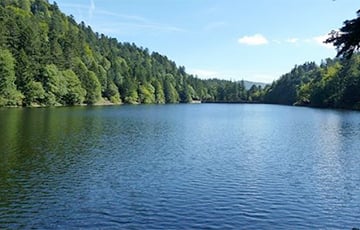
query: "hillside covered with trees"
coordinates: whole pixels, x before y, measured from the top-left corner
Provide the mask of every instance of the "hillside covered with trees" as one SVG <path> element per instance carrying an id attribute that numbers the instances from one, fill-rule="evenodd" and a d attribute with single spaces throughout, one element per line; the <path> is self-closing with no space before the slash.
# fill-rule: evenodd
<path id="1" fill-rule="evenodd" d="M 261 87 L 254 86 L 248 92 L 245 88 L 244 82 L 235 82 L 223 80 L 202 80 L 186 73 L 185 67 L 179 66 L 165 56 L 155 52 L 150 53 L 147 48 L 138 47 L 134 44 L 128 43 L 122 43 L 105 35 L 94 32 L 91 27 L 82 22 L 78 24 L 72 16 L 67 16 L 60 11 L 56 3 L 52 4 L 45 0 L 0 0 L 0 106 L 30 106 L 39 105 L 44 106 L 90 104 L 103 103 L 107 102 L 136 104 L 141 103 L 169 103 L 190 102 L 194 100 L 227 102 L 231 101 L 236 102 L 251 100 L 260 100 Z"/>
<path id="2" fill-rule="evenodd" d="M 308 106 L 337 108 L 354 109 L 360 110 L 360 53 L 356 52 L 360 49 L 360 10 L 357 11 L 357 18 L 344 21 L 344 26 L 337 31 L 331 31 L 330 36 L 325 43 L 332 43 L 337 49 L 338 53 L 336 59 L 327 59 L 318 66 L 314 63 L 306 63 L 296 67 L 290 72 L 284 75 L 270 86 L 265 89 L 263 101 L 268 103 L 272 103 L 292 105 L 304 105 Z"/>
<path id="3" fill-rule="evenodd" d="M 296 67 L 269 86 L 265 90 L 264 102 L 269 103 L 292 105 L 303 105 L 317 107 L 346 108 L 347 109 L 360 109 L 360 54 L 354 54 L 350 59 L 345 58 L 327 59 L 319 66 L 314 63 L 306 63 Z"/>
<path id="4" fill-rule="evenodd" d="M 238 82 L 215 79 L 203 80 L 186 73 L 185 67 L 177 66 L 175 62 L 156 52 L 151 52 L 146 48 L 138 47 L 134 43 L 120 42 L 116 39 L 95 32 L 82 21 L 79 25 L 72 16 L 67 16 L 61 12 L 56 3 L 51 4 L 46 0 L 0 0 L 0 106 L 47 106 L 115 103 L 141 104 L 186 103 L 198 100 L 205 102 L 254 102 L 341 108 L 360 109 L 360 55 L 356 54 L 323 61 L 320 66 L 312 62 L 297 66 L 292 70 L 268 86 L 254 85 L 250 87 L 243 81 Z M 350 55 L 356 50 L 353 45 L 343 46 L 341 42 L 347 41 L 345 29 L 341 34 L 333 34 L 332 40 L 342 53 L 349 54 L 342 47 L 351 47 Z M 347 30 L 353 29 L 352 37 L 356 37 L 358 19 L 344 23 Z"/>

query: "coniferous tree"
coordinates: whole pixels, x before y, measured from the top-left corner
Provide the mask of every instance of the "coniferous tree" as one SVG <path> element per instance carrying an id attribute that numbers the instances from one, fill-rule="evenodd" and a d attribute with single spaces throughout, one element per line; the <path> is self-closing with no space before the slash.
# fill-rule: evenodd
<path id="1" fill-rule="evenodd" d="M 360 48 L 360 10 L 358 10 L 357 13 L 357 18 L 351 20 L 347 20 L 344 22 L 344 26 L 338 31 L 332 31 L 330 34 L 330 38 L 326 39 L 326 43 L 333 43 L 336 48 L 337 48 L 338 52 L 337 57 L 343 56 L 349 58 L 356 51 Z"/>
<path id="2" fill-rule="evenodd" d="M 16 89 L 15 80 L 16 80 L 14 66 L 15 68 L 15 63 L 14 65 L 15 60 L 12 55 L 8 50 L 0 50 L 0 102 L 0 106 L 2 106 L 21 105 L 23 97 L 23 95 Z"/>

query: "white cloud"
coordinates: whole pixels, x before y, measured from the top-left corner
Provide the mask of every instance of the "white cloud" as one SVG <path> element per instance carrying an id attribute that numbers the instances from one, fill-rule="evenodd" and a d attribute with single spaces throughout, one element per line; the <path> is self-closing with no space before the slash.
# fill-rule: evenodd
<path id="1" fill-rule="evenodd" d="M 238 39 L 238 41 L 240 44 L 251 45 L 255 46 L 258 45 L 264 45 L 269 43 L 267 39 L 263 35 L 259 34 L 254 34 L 256 35 L 249 36 L 245 36 Z"/>
<path id="2" fill-rule="evenodd" d="M 296 43 L 300 40 L 297 38 L 290 38 L 285 40 L 287 41 L 285 42 L 290 43 Z"/>
<path id="3" fill-rule="evenodd" d="M 319 45 L 326 48 L 330 49 L 334 49 L 334 46 L 330 43 L 325 43 L 325 39 L 326 40 L 330 37 L 328 36 L 330 35 L 327 34 L 318 36 L 312 38 L 312 42 L 313 41 Z"/>

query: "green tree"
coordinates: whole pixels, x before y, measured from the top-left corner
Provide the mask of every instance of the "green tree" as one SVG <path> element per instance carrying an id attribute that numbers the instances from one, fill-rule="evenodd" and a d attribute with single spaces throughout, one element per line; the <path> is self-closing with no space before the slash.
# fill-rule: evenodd
<path id="1" fill-rule="evenodd" d="M 82 87 L 86 90 L 85 103 L 90 104 L 94 104 L 100 100 L 101 98 L 101 85 L 96 75 L 93 71 L 89 71 L 85 65 L 80 58 L 76 58 L 75 61 L 74 71 L 79 78 L 82 84 Z"/>
<path id="2" fill-rule="evenodd" d="M 350 57 L 353 53 L 359 49 L 360 45 L 360 10 L 358 10 L 357 13 L 357 18 L 351 20 L 347 20 L 344 22 L 344 26 L 338 31 L 333 31 L 329 34 L 330 36 L 331 37 L 326 40 L 326 43 L 332 43 L 336 47 L 338 52 L 337 54 L 338 58 L 339 56 Z"/>
<path id="3" fill-rule="evenodd" d="M 141 103 L 148 104 L 152 104 L 156 102 L 155 97 L 155 88 L 149 83 L 148 82 L 141 84 L 139 87 L 139 95 Z"/>
<path id="4" fill-rule="evenodd" d="M 64 78 L 66 82 L 67 88 L 67 93 L 63 96 L 63 100 L 66 105 L 76 105 L 81 104 L 84 102 L 86 94 L 86 90 L 82 88 L 82 86 L 81 82 L 74 72 L 71 70 L 64 70 L 66 71 L 62 71 L 62 75 Z"/>
<path id="5" fill-rule="evenodd" d="M 20 8 L 24 10 L 25 11 L 30 12 L 31 8 L 31 4 L 30 0 L 20 0 L 19 3 Z"/>
<path id="6" fill-rule="evenodd" d="M 116 104 L 121 103 L 121 99 L 118 87 L 113 82 L 109 81 L 108 80 L 107 87 L 105 93 L 105 95 L 110 101 L 111 102 Z"/>
<path id="7" fill-rule="evenodd" d="M 93 71 L 97 77 L 101 85 L 101 90 L 104 94 L 107 88 L 108 84 L 107 83 L 107 73 L 104 67 L 93 60 L 93 61 L 90 66 L 89 70 Z"/>
<path id="8" fill-rule="evenodd" d="M 165 102 L 168 103 L 178 103 L 180 98 L 179 99 L 179 95 L 174 86 L 174 83 L 172 82 L 173 76 L 170 74 L 168 74 L 165 79 L 164 84 L 164 90 Z"/>
<path id="9" fill-rule="evenodd" d="M 258 86 L 254 84 L 255 85 L 252 85 L 248 92 L 248 98 L 247 100 L 251 102 L 258 102 L 262 101 L 262 87 L 260 86 Z"/>
<path id="10" fill-rule="evenodd" d="M 85 103 L 90 104 L 94 104 L 100 100 L 101 96 L 101 85 L 99 81 L 94 72 L 90 71 L 88 71 L 87 74 L 87 76 L 82 82 L 84 89 L 86 90 Z"/>
<path id="11" fill-rule="evenodd" d="M 15 63 L 14 65 L 15 60 L 9 50 L 0 50 L 0 102 L 0 106 L 2 106 L 21 105 L 23 97 L 23 95 L 16 89 L 15 80 L 16 80 L 15 75 L 15 69 L 14 71 Z"/>
<path id="12" fill-rule="evenodd" d="M 67 93 L 67 89 L 66 80 L 58 69 L 54 64 L 53 64 L 45 66 L 42 70 L 40 74 L 37 79 L 40 83 L 41 82 L 46 93 L 45 100 L 45 104 L 48 105 L 56 105 L 63 104 L 63 98 Z"/>
<path id="13" fill-rule="evenodd" d="M 153 79 L 153 83 L 155 91 L 154 94 L 155 92 L 155 103 L 160 104 L 164 104 L 165 102 L 165 98 L 164 91 L 162 85 L 159 80 L 155 79 L 154 81 Z"/>
<path id="14" fill-rule="evenodd" d="M 32 81 L 29 82 L 27 86 L 27 91 L 26 102 L 25 104 L 29 106 L 38 105 L 44 105 L 44 101 L 46 96 L 46 93 L 42 86 L 41 82 L 37 82 L 32 80 Z"/>
<path id="15" fill-rule="evenodd" d="M 104 97 L 115 103 L 167 103 L 190 102 L 194 99 L 225 102 L 230 101 L 243 101 L 247 99 L 248 94 L 243 86 L 242 82 L 232 82 L 218 79 L 202 80 L 186 73 L 185 67 L 177 65 L 167 57 L 155 52 L 150 54 L 147 48 L 138 47 L 133 43 L 122 43 L 103 34 L 96 33 L 82 21 L 79 25 L 72 16 L 67 16 L 61 12 L 55 2 L 51 4 L 46 0 L 2 0 L 0 4 L 0 49 L 9 51 L 15 60 L 15 86 L 24 96 L 23 105 L 47 105 L 95 103 Z M 282 88 L 287 96 L 297 91 L 305 79 L 302 77 L 298 83 L 292 73 L 290 78 L 277 82 L 271 90 L 276 93 L 272 95 L 273 101 L 281 102 L 281 100 L 276 100 Z M 291 93 L 287 87 L 283 87 L 284 82 L 290 83 Z M 251 93 L 251 100 L 254 100 L 255 93 Z M 343 86 L 351 86 L 343 82 Z"/>
<path id="16" fill-rule="evenodd" d="M 121 94 L 123 97 L 123 101 L 126 103 L 131 104 L 135 104 L 139 103 L 138 86 L 137 82 L 132 78 L 126 77 L 128 78 L 125 78 L 122 85 L 121 86 Z"/>
<path id="17" fill-rule="evenodd" d="M 342 79 L 343 85 L 341 93 L 341 95 L 338 100 L 337 107 L 353 108 L 357 108 L 360 109 L 360 57 L 359 55 L 355 55 L 350 58 L 350 59 L 345 61 L 344 66 L 344 67 L 340 73 L 340 77 L 338 78 Z"/>

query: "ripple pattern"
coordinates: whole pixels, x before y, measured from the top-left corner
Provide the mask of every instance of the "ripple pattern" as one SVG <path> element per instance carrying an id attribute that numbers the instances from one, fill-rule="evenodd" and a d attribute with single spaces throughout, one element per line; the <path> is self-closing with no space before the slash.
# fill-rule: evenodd
<path id="1" fill-rule="evenodd" d="M 207 105 L 128 106 L 42 109 L 10 109 L 0 110 L 0 211 L 0 229 L 82 229 L 86 228 L 105 229 L 349 229 L 360 226 L 360 117 L 358 112 L 352 112 L 265 105 Z"/>

